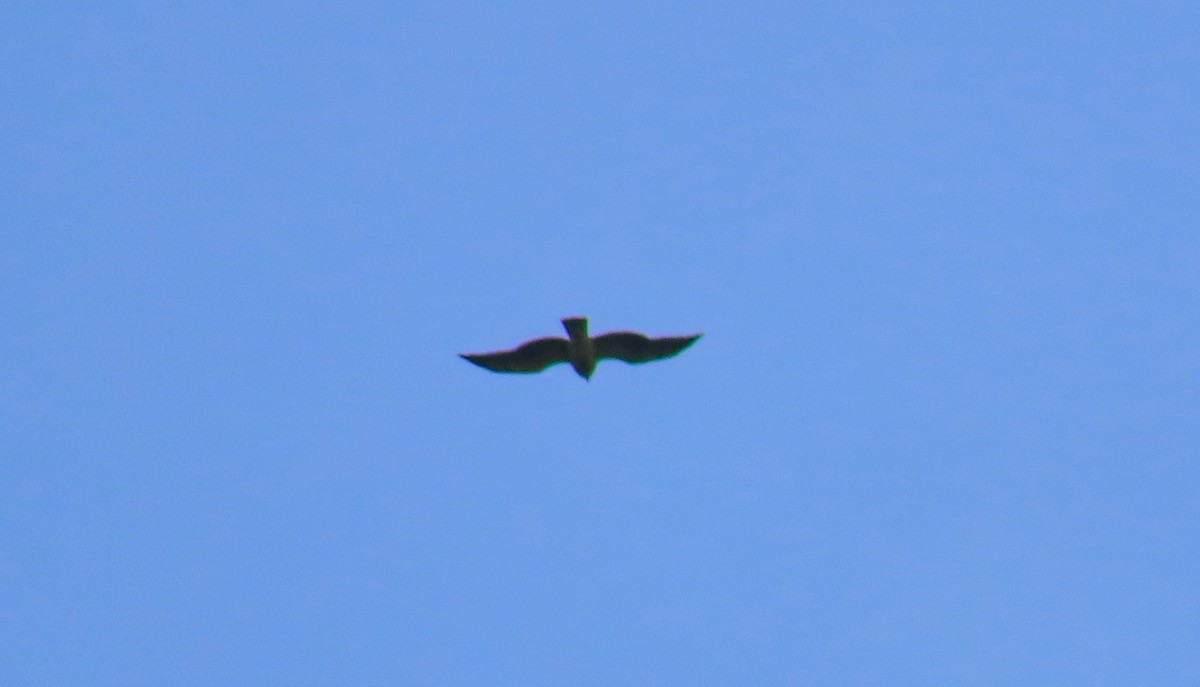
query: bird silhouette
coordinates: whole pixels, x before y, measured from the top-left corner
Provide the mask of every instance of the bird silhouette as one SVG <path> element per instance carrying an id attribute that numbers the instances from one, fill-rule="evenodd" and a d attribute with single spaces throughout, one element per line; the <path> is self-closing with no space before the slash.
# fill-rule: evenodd
<path id="1" fill-rule="evenodd" d="M 479 354 L 460 354 L 461 357 L 478 366 L 495 372 L 514 373 L 536 373 L 558 363 L 569 362 L 576 372 L 587 381 L 591 378 L 599 359 L 617 359 L 633 364 L 641 364 L 675 356 L 693 344 L 702 334 L 653 338 L 637 332 L 627 331 L 610 332 L 594 337 L 588 336 L 588 319 L 583 317 L 570 317 L 561 320 L 569 338 L 549 337 L 530 340 L 513 349 Z"/>

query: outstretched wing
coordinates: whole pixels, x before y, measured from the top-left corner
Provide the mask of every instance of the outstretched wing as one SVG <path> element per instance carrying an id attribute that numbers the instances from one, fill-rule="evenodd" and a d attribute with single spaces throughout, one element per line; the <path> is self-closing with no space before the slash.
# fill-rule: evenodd
<path id="1" fill-rule="evenodd" d="M 526 373 L 536 373 L 554 364 L 568 361 L 569 355 L 569 343 L 566 339 L 555 337 L 547 337 L 529 341 L 511 350 L 480 354 L 460 354 L 461 357 L 476 365 L 495 372 Z"/>
<path id="2" fill-rule="evenodd" d="M 649 362 L 677 355 L 698 340 L 703 334 L 688 336 L 651 338 L 637 332 L 621 331 L 603 334 L 594 338 L 594 348 L 597 359 L 612 358 L 635 364 Z"/>

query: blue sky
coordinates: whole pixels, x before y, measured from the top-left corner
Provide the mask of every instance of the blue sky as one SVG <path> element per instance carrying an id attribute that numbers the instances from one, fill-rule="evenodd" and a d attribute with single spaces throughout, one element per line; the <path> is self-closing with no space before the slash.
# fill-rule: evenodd
<path id="1" fill-rule="evenodd" d="M 1200 8 L 1186 2 L 974 3 L 13 3 L 0 8 L 0 313 L 0 683 L 7 685 L 1193 685 L 1200 682 L 1200 467 L 1200 124 Z M 706 335 L 678 359 L 639 368 L 607 361 L 587 384 L 563 365 L 536 376 L 491 375 L 456 357 L 560 332 L 560 316 L 589 315 L 593 328 Z"/>

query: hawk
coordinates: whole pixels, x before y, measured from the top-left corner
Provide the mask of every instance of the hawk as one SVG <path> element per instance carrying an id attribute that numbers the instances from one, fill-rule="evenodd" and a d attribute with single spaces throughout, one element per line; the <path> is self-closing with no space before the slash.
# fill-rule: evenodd
<path id="1" fill-rule="evenodd" d="M 631 331 L 610 332 L 594 337 L 588 336 L 588 319 L 583 317 L 571 317 L 561 320 L 569 338 L 553 337 L 538 338 L 524 343 L 514 349 L 480 354 L 459 354 L 463 358 L 476 365 L 495 372 L 516 373 L 536 373 L 554 364 L 569 362 L 576 372 L 587 381 L 591 378 L 599 359 L 618 359 L 635 365 L 675 356 L 693 344 L 702 334 L 653 338 Z"/>

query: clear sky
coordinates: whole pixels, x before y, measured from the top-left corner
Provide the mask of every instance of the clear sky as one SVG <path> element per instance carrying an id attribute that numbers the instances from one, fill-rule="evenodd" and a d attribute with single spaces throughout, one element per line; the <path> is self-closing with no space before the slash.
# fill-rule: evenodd
<path id="1" fill-rule="evenodd" d="M 704 2 L 502 3 L 462 2 L 16 2 L 0 7 L 0 680 L 5 686 L 426 685 L 1200 685 L 1200 7 L 1192 2 Z M 642 367 L 603 362 L 589 384 L 562 365 L 535 376 L 493 375 L 456 357 L 561 332 L 560 317 L 587 314 L 594 329 L 706 335 L 677 359 Z"/>

